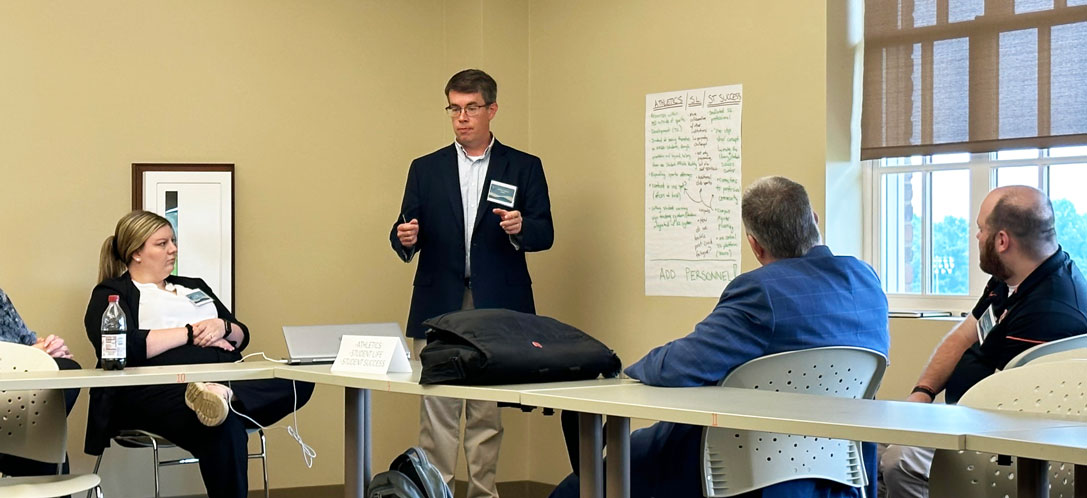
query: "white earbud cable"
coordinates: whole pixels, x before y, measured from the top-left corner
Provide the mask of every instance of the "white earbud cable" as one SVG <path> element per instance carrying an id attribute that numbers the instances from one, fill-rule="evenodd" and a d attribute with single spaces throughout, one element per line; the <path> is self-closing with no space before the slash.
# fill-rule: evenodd
<path id="1" fill-rule="evenodd" d="M 300 445 L 304 462 L 308 468 L 312 468 L 313 462 L 317 455 L 316 451 L 310 446 L 304 442 L 300 434 L 298 416 L 297 417 L 298 405 L 298 401 L 296 381 L 292 380 L 293 406 L 292 417 L 293 415 L 293 426 L 288 424 L 285 428 L 288 434 Z M 267 432 L 274 429 L 279 429 L 284 427 L 265 427 L 260 424 L 250 417 L 236 410 L 232 403 L 227 403 L 231 411 Z M 263 357 L 265 360 L 280 363 L 287 363 L 287 361 L 268 358 L 263 351 L 246 355 L 234 363 L 239 363 L 243 362 L 248 358 L 259 355 Z M 231 382 L 227 382 L 228 388 Z"/>

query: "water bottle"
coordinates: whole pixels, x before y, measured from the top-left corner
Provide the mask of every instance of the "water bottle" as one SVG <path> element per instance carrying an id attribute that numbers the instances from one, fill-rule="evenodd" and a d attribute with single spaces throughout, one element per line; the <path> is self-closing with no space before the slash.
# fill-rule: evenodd
<path id="1" fill-rule="evenodd" d="M 122 370 L 126 367 L 127 318 L 119 303 L 119 295 L 110 295 L 108 305 L 102 317 L 101 324 L 101 365 L 104 370 Z"/>

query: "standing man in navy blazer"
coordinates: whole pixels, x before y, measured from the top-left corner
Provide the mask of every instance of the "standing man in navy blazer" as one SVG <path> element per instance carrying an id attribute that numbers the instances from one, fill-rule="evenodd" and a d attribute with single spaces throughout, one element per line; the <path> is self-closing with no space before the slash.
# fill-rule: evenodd
<path id="1" fill-rule="evenodd" d="M 554 236 L 548 191 L 540 159 L 499 143 L 490 132 L 490 122 L 497 113 L 497 82 L 481 70 L 469 69 L 455 74 L 444 87 L 456 142 L 413 161 L 409 170 L 401 210 L 390 234 L 391 246 L 405 263 L 420 253 L 407 325 L 407 335 L 412 338 L 416 356 L 425 344 L 424 320 L 447 312 L 477 308 L 501 308 L 530 313 L 536 312 L 524 253 L 550 249 Z M 454 473 L 459 443 L 459 425 L 462 408 L 466 417 L 464 442 L 469 474 L 468 498 L 498 496 L 494 482 L 502 431 L 500 412 L 496 403 L 424 396 L 420 416 L 420 444 L 451 485 Z"/>

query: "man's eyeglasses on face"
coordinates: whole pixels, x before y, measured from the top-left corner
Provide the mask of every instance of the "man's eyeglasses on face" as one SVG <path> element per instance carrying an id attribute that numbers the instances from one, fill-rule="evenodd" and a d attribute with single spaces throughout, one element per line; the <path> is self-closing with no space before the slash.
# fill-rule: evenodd
<path id="1" fill-rule="evenodd" d="M 451 105 L 444 108 L 450 117 L 454 118 L 459 117 L 462 111 L 470 117 L 476 117 L 481 111 L 489 106 L 489 104 L 481 105 L 475 104 L 473 103 L 463 107 Z"/>

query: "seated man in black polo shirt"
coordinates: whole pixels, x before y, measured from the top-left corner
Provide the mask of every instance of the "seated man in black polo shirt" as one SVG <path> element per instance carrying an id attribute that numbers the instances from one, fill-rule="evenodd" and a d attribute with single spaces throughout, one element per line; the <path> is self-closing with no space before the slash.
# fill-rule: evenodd
<path id="1" fill-rule="evenodd" d="M 1015 356 L 1035 345 L 1087 332 L 1087 282 L 1067 253 L 1057 245 L 1052 205 L 1044 193 L 1031 187 L 1012 186 L 995 189 L 983 200 L 977 220 L 981 269 L 992 276 L 972 313 L 953 329 L 938 346 L 907 401 L 930 402 L 943 389 L 948 403 L 954 403 L 975 383 L 1001 369 Z M 891 445 L 882 455 L 880 465 L 881 490 L 888 498 L 928 496 L 928 477 L 933 455 L 933 449 Z"/>

